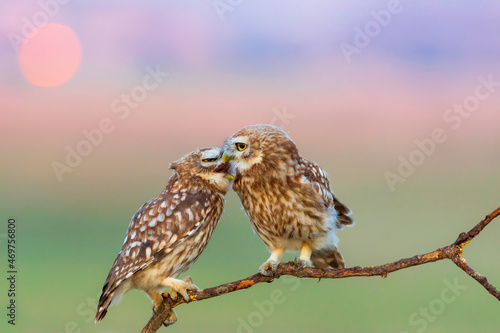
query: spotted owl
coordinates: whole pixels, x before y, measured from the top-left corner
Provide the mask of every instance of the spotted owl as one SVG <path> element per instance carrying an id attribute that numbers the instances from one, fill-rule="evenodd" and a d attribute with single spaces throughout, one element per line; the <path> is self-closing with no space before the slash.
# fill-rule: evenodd
<path id="1" fill-rule="evenodd" d="M 109 306 L 118 303 L 125 293 L 132 289 L 144 290 L 153 301 L 154 307 L 158 307 L 162 300 L 161 291 L 166 287 L 188 299 L 187 290 L 197 289 L 190 279 L 180 280 L 175 277 L 187 270 L 195 262 L 207 245 L 222 213 L 225 201 L 224 197 L 229 187 L 229 180 L 225 178 L 228 166 L 221 162 L 223 150 L 219 148 L 206 148 L 197 150 L 170 164 L 173 173 L 165 188 L 159 196 L 144 204 L 131 219 L 123 245 L 106 279 L 99 302 L 95 320 L 100 322 L 106 314 Z M 168 323 L 173 323 L 176 319 L 175 312 L 171 312 Z"/>
<path id="2" fill-rule="evenodd" d="M 301 266 L 344 268 L 344 260 L 337 247 L 339 240 L 336 233 L 345 226 L 353 226 L 354 222 L 350 216 L 351 210 L 339 201 L 332 191 L 329 179 L 325 171 L 316 164 L 307 160 L 300 155 L 294 141 L 280 128 L 270 125 L 251 125 L 242 129 L 226 140 L 222 161 L 231 163 L 231 174 L 235 179 L 232 187 L 239 196 L 243 207 L 249 218 L 254 231 L 266 245 L 271 254 L 270 258 L 260 266 L 260 272 L 265 275 L 273 275 L 285 250 L 300 250 L 300 256 L 296 258 L 296 263 Z"/>

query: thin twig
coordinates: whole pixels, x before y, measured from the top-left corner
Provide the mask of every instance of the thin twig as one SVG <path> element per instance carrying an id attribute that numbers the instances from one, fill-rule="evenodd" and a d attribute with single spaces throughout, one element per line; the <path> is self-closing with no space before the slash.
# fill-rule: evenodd
<path id="1" fill-rule="evenodd" d="M 462 257 L 461 256 L 457 257 L 450 258 L 457 266 L 463 270 L 470 276 L 480 283 L 488 292 L 500 301 L 500 293 L 494 286 L 489 283 L 486 277 L 480 274 L 475 271 L 469 266 L 466 264 L 466 260 Z"/>
<path id="2" fill-rule="evenodd" d="M 283 275 L 289 275 L 304 278 L 327 278 L 332 279 L 365 276 L 382 276 L 384 279 L 388 274 L 398 270 L 420 265 L 445 259 L 450 259 L 459 267 L 479 283 L 492 295 L 500 301 L 500 294 L 498 290 L 488 282 L 486 278 L 473 270 L 462 257 L 463 248 L 475 237 L 494 219 L 500 215 L 500 207 L 486 217 L 467 233 L 461 233 L 454 243 L 426 254 L 419 255 L 378 266 L 362 267 L 356 267 L 341 269 L 324 269 L 307 267 L 305 268 L 298 268 L 293 262 L 281 263 L 278 267 L 275 276 L 271 277 L 265 276 L 260 274 L 256 274 L 244 279 L 228 283 L 215 287 L 193 291 L 189 291 L 190 301 L 199 301 L 236 291 L 249 288 L 259 283 L 266 282 L 271 282 L 275 279 Z M 181 304 L 186 303 L 183 299 L 177 300 L 172 299 L 168 293 L 164 293 L 164 300 L 142 331 L 142 333 L 152 333 L 157 331 L 162 325 L 171 309 Z"/>

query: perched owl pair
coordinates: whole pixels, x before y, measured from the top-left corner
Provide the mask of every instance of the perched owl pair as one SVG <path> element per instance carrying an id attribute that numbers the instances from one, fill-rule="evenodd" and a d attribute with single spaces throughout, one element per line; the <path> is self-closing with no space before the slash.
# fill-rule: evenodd
<path id="1" fill-rule="evenodd" d="M 226 195 L 232 179 L 232 187 L 239 196 L 254 230 L 271 252 L 271 256 L 260 268 L 260 274 L 273 275 L 285 250 L 301 250 L 296 262 L 300 266 L 344 268 L 343 258 L 337 247 L 339 241 L 335 231 L 354 224 L 350 209 L 340 202 L 332 192 L 327 175 L 318 165 L 303 158 L 299 153 L 295 144 L 283 130 L 273 125 L 251 125 L 242 129 L 226 140 L 224 150 L 217 148 L 199 149 L 172 163 L 173 174 L 162 193 L 142 206 L 133 217 L 129 225 L 124 243 L 106 279 L 97 309 L 96 322 L 101 320 L 106 314 L 109 306 L 117 303 L 129 289 L 141 289 L 147 293 L 157 308 L 162 301 L 161 290 L 168 287 L 189 301 L 187 290 L 197 290 L 190 278 L 180 280 L 176 278 L 193 264 L 207 245 L 222 214 Z M 165 324 L 174 323 L 177 319 L 173 309 Z"/>

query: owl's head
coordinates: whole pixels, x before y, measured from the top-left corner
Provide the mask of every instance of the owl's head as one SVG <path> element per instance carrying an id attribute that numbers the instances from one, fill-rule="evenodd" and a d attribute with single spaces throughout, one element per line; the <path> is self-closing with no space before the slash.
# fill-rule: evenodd
<path id="1" fill-rule="evenodd" d="M 212 148 L 202 148 L 187 154 L 178 160 L 170 164 L 170 169 L 174 170 L 176 175 L 182 180 L 188 182 L 190 186 L 194 186 L 199 180 L 215 187 L 224 194 L 228 191 L 230 181 L 227 176 L 229 169 L 228 163 L 223 163 L 222 161 L 223 149 L 216 147 Z"/>
<path id="2" fill-rule="evenodd" d="M 273 125 L 261 124 L 259 125 L 251 125 L 243 128 L 226 140 L 224 149 L 223 162 L 230 161 L 232 169 L 236 174 L 244 172 L 256 167 L 268 168 L 279 167 L 280 164 L 287 162 L 298 157 L 298 151 L 295 144 L 284 130 Z"/>

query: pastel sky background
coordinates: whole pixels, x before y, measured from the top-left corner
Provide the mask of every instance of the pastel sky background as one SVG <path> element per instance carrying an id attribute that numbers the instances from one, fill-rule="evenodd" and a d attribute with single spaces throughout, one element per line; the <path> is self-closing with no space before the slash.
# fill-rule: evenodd
<path id="1" fill-rule="evenodd" d="M 10 216 L 18 218 L 19 256 L 19 308 L 18 327 L 22 332 L 137 332 L 148 320 L 151 306 L 142 294 L 134 291 L 98 325 L 89 322 L 90 303 L 94 302 L 122 241 L 130 218 L 141 204 L 159 193 L 170 175 L 168 164 L 197 147 L 221 145 L 227 137 L 249 123 L 273 123 L 288 131 L 305 157 L 318 162 L 330 174 L 335 192 L 353 209 L 356 226 L 339 234 L 348 265 L 375 265 L 445 246 L 499 205 L 500 157 L 500 3 L 496 1 L 399 1 L 281 1 L 67 1 L 0 1 L 0 96 L 1 210 L 4 223 Z M 411 315 L 437 299 L 448 281 L 458 280 L 468 288 L 431 320 L 426 319 L 425 332 L 463 331 L 477 327 L 462 318 L 478 315 L 485 333 L 497 331 L 499 303 L 450 263 L 439 263 L 393 274 L 387 280 L 303 281 L 297 291 L 281 281 L 234 296 L 182 307 L 180 321 L 169 330 L 198 332 L 203 321 L 205 331 L 244 331 L 239 320 L 259 311 L 253 302 L 268 299 L 270 290 L 281 287 L 288 300 L 250 329 L 257 332 L 283 330 L 301 332 L 314 323 L 317 331 L 330 331 L 333 324 L 341 331 L 416 332 L 424 323 L 410 321 Z M 229 194 L 227 210 L 206 252 L 189 272 L 200 287 L 207 287 L 252 275 L 268 255 L 260 240 L 253 234 L 234 194 Z M 500 271 L 497 264 L 499 226 L 492 225 L 464 256 L 499 287 Z M 0 227 L 2 269 L 6 258 L 4 243 L 6 228 Z M 73 165 L 68 165 L 68 150 L 83 150 L 86 156 L 72 157 Z M 411 159 L 416 162 L 410 171 L 399 165 Z M 387 174 L 402 177 L 392 185 L 386 180 Z M 94 133 L 97 144 L 89 143 L 84 133 Z M 429 143 L 435 130 L 439 132 L 440 142 Z M 150 78 L 152 71 L 160 72 L 157 82 Z M 129 107 L 122 99 L 133 94 Z M 427 155 L 416 142 L 426 143 Z"/>

